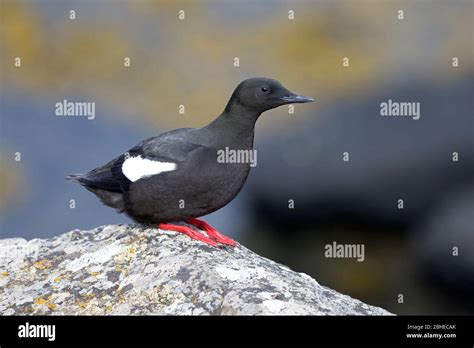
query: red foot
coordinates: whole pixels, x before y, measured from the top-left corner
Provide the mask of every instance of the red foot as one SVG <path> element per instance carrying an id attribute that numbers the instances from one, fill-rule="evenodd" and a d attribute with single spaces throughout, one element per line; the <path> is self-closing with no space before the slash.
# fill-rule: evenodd
<path id="1" fill-rule="evenodd" d="M 206 222 L 195 218 L 191 218 L 187 220 L 188 223 L 196 227 L 196 228 L 204 230 L 209 236 L 211 238 L 220 243 L 234 247 L 237 243 L 232 239 L 222 234 L 216 229 L 210 225 Z"/>
<path id="2" fill-rule="evenodd" d="M 218 247 L 218 243 L 215 241 L 211 239 L 196 231 L 190 227 L 186 226 L 176 225 L 170 224 L 160 223 L 158 228 L 165 230 L 169 230 L 178 232 L 183 233 L 189 236 L 190 238 L 201 241 L 205 243 L 214 247 Z"/>

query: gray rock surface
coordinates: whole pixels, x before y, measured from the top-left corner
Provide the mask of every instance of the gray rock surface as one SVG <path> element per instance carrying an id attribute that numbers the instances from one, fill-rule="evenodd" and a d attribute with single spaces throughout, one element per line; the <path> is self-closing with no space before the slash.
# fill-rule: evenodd
<path id="1" fill-rule="evenodd" d="M 345 315 L 389 315 L 390 313 L 380 308 L 371 306 L 320 285 L 308 275 L 295 272 L 284 266 L 262 257 L 240 245 L 234 248 L 213 248 L 178 233 L 136 226 L 118 225 L 108 225 L 89 231 L 75 230 L 50 239 L 35 239 L 28 241 L 18 238 L 0 240 L 0 315 L 34 314 L 99 315 L 149 315 L 153 314 L 194 315 L 254 315 L 258 314 Z"/>

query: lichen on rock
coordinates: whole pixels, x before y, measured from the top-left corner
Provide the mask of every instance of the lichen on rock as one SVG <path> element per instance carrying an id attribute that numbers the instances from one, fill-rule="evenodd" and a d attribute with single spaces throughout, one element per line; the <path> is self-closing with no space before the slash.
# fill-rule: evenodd
<path id="1" fill-rule="evenodd" d="M 304 315 L 389 315 L 390 313 L 380 308 L 371 306 L 320 285 L 308 275 L 295 272 L 286 267 L 258 255 L 239 244 L 236 248 L 214 248 L 173 232 L 130 225 L 108 225 L 88 231 L 75 230 L 50 239 L 35 239 L 28 241 L 18 238 L 0 240 L 0 314 L 7 315 L 33 314 L 88 315 L 269 315 L 277 314 Z"/>

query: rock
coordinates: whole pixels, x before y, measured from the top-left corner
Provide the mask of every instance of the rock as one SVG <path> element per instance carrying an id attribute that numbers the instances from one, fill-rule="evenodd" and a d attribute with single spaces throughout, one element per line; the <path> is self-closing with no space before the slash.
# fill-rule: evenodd
<path id="1" fill-rule="evenodd" d="M 38 314 L 85 315 L 149 315 L 153 314 L 200 315 L 310 314 L 315 315 L 390 315 L 386 310 L 368 305 L 320 285 L 308 275 L 295 272 L 284 266 L 262 257 L 240 245 L 234 248 L 213 248 L 177 233 L 138 226 L 108 225 L 89 231 L 75 230 L 50 239 L 35 239 L 28 241 L 18 238 L 0 240 L 0 314 L 5 315 Z"/>

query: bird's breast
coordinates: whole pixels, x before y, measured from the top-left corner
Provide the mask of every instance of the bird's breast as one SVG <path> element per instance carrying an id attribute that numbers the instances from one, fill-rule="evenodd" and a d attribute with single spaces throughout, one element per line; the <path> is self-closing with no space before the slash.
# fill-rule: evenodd
<path id="1" fill-rule="evenodd" d="M 250 163 L 240 163 L 228 158 L 222 161 L 218 161 L 216 156 L 213 161 L 208 158 L 201 157 L 199 161 L 192 161 L 178 164 L 175 170 L 165 172 L 142 178 L 132 183 L 126 197 L 128 212 L 132 217 L 140 215 L 140 219 L 144 221 L 168 221 L 183 220 L 189 217 L 201 216 L 215 211 L 229 203 L 239 192 L 244 184 L 251 168 Z"/>

